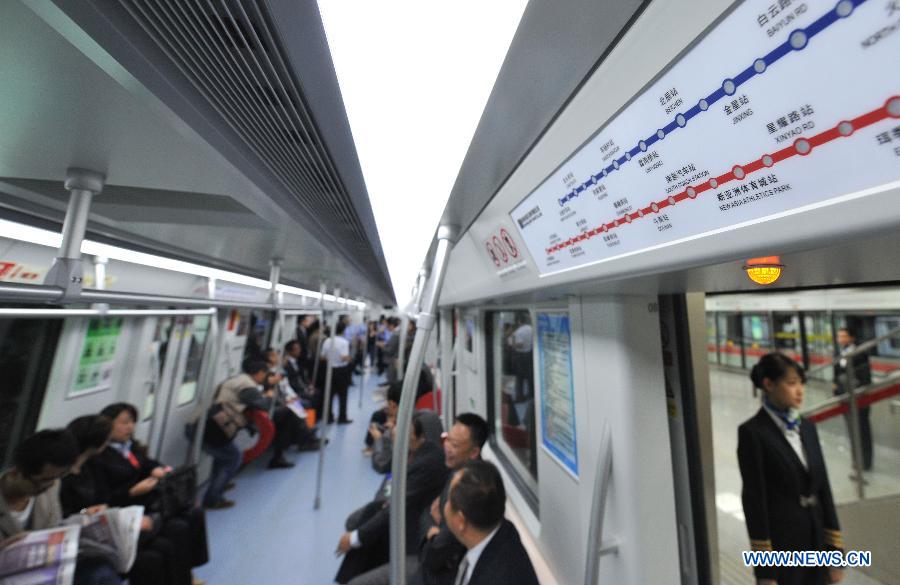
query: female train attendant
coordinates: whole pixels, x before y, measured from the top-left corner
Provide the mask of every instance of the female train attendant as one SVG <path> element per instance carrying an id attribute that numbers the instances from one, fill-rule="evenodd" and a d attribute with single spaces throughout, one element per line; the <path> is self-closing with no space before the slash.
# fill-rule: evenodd
<path id="1" fill-rule="evenodd" d="M 753 384 L 764 392 L 763 405 L 755 415 L 740 426 L 738 432 L 738 459 L 743 482 L 742 496 L 744 512 L 752 550 L 797 551 L 842 550 L 843 543 L 824 461 L 815 425 L 799 416 L 797 411 L 803 400 L 805 373 L 800 365 L 780 353 L 768 353 L 756 364 L 751 373 Z M 758 585 L 820 585 L 839 582 L 843 577 L 842 569 L 821 567 L 758 566 L 754 569 Z"/>

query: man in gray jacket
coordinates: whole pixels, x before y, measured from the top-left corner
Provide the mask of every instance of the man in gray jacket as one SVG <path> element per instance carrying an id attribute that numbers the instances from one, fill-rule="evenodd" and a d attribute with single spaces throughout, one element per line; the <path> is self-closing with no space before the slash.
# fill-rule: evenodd
<path id="1" fill-rule="evenodd" d="M 77 440 L 70 432 L 61 429 L 39 431 L 25 440 L 15 451 L 12 467 L 0 475 L 0 542 L 27 531 L 48 529 L 60 525 L 62 521 L 62 510 L 59 497 L 60 479 L 67 474 L 79 455 Z M 109 564 L 99 559 L 79 559 L 74 580 L 75 585 L 119 585 L 123 581 Z"/>

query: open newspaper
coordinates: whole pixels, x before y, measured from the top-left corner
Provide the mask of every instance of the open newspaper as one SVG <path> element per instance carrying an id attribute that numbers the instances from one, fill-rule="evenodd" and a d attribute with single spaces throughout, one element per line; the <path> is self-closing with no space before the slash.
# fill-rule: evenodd
<path id="1" fill-rule="evenodd" d="M 24 533 L 22 538 L 0 550 L 0 582 L 4 585 L 70 585 L 73 581 L 79 545 L 80 525 L 69 525 L 55 528 Z"/>
<path id="2" fill-rule="evenodd" d="M 79 556 L 105 559 L 120 573 L 128 573 L 136 557 L 144 506 L 131 506 L 122 508 L 109 508 L 93 515 L 81 514 L 71 516 L 63 522 L 67 525 L 76 525 L 81 527 L 78 552 Z"/>

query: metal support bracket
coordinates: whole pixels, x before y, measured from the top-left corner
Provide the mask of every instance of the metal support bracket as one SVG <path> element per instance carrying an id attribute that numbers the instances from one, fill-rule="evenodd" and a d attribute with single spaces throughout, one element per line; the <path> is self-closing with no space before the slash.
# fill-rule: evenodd
<path id="1" fill-rule="evenodd" d="M 64 185 L 71 193 L 62 230 L 62 239 L 58 255 L 43 281 L 45 285 L 60 287 L 63 291 L 63 300 L 75 299 L 80 295 L 83 282 L 83 269 L 80 251 L 87 225 L 92 197 L 100 193 L 105 185 L 105 176 L 99 172 L 72 167 L 68 168 Z"/>

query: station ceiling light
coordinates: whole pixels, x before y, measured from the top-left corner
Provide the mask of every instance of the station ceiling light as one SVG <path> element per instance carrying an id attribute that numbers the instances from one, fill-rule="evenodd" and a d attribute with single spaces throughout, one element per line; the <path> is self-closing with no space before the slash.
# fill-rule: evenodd
<path id="1" fill-rule="evenodd" d="M 750 280 L 757 284 L 765 286 L 775 283 L 780 277 L 784 268 L 779 256 L 769 256 L 749 259 L 743 268 Z"/>

